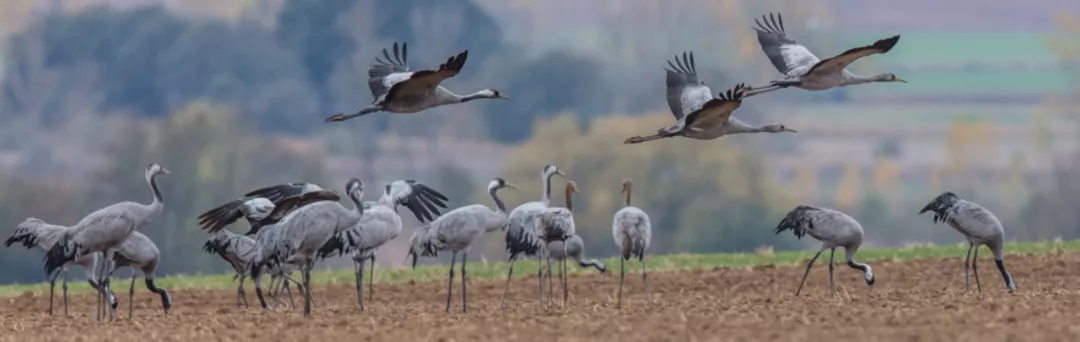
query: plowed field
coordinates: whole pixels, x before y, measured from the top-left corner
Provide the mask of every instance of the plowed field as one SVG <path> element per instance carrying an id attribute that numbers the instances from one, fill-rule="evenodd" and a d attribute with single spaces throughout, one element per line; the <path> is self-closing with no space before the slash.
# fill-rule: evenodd
<path id="1" fill-rule="evenodd" d="M 648 275 L 653 304 L 647 309 L 637 264 L 628 275 L 623 309 L 615 308 L 619 265 L 609 265 L 609 273 L 572 276 L 570 282 L 571 299 L 567 308 L 562 306 L 561 290 L 557 284 L 555 300 L 543 308 L 537 304 L 535 276 L 513 280 L 506 310 L 499 310 L 502 280 L 469 281 L 469 312 L 461 313 L 460 281 L 454 284 L 454 306 L 445 313 L 446 283 L 375 284 L 375 296 L 364 313 L 358 310 L 352 285 L 317 286 L 313 294 L 318 305 L 311 318 L 304 318 L 299 307 L 271 310 L 236 308 L 234 291 L 173 291 L 174 309 L 167 317 L 161 313 L 159 299 L 137 284 L 135 318 L 128 318 L 126 280 L 113 281 L 121 299 L 119 318 L 112 324 L 101 324 L 94 320 L 94 296 L 82 294 L 73 297 L 70 317 L 47 315 L 48 296 L 32 295 L 0 299 L 0 341 L 292 341 L 465 341 L 486 340 L 509 341 L 833 341 L 1075 341 L 1080 339 L 1080 252 L 1061 252 L 1037 255 L 1011 255 L 1005 260 L 1020 289 L 1016 294 L 1007 294 L 999 273 L 988 258 L 981 263 L 982 292 L 964 292 L 962 259 L 872 263 L 878 280 L 872 291 L 863 283 L 861 273 L 839 264 L 836 269 L 837 296 L 828 295 L 826 265 L 820 262 L 812 272 L 801 297 L 792 296 L 804 269 L 800 266 L 767 266 L 750 269 L 719 269 L 656 273 Z M 248 288 L 250 303 L 257 304 L 252 289 Z"/>

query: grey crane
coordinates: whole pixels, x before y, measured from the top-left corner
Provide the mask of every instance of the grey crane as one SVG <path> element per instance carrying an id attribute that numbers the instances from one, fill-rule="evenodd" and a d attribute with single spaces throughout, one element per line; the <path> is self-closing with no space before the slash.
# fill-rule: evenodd
<path id="1" fill-rule="evenodd" d="M 835 288 L 833 278 L 835 248 L 844 247 L 848 267 L 864 272 L 864 281 L 872 289 L 875 282 L 875 277 L 871 267 L 867 264 L 859 263 L 854 260 L 854 255 L 861 245 L 864 235 L 862 226 L 853 218 L 837 210 L 805 205 L 799 205 L 788 213 L 775 229 L 776 235 L 788 229 L 798 238 L 809 235 L 822 243 L 820 249 L 808 263 L 805 270 L 804 275 L 795 295 L 799 295 L 813 264 L 823 251 L 830 250 L 829 263 L 829 282 L 830 292 L 835 294 Z"/>
<path id="2" fill-rule="evenodd" d="M 509 97 L 495 89 L 484 89 L 468 95 L 458 95 L 439 84 L 458 74 L 462 69 L 468 56 L 468 49 L 455 56 L 450 57 L 436 69 L 414 70 L 408 66 L 407 44 L 403 43 L 399 55 L 398 42 L 393 44 L 393 59 L 385 48 L 382 52 L 385 61 L 376 57 L 376 63 L 370 67 L 368 84 L 374 100 L 370 106 L 352 114 L 339 113 L 326 118 L 325 122 L 342 121 L 367 114 L 382 111 L 393 113 L 414 113 L 439 106 L 466 102 L 477 99 L 509 99 Z"/>
<path id="3" fill-rule="evenodd" d="M 900 39 L 899 35 L 881 39 L 870 45 L 850 49 L 836 56 L 824 59 L 819 59 L 805 47 L 787 36 L 780 13 L 772 13 L 762 16 L 761 20 L 754 19 L 758 27 L 754 27 L 761 48 L 770 61 L 785 78 L 773 81 L 768 86 L 754 87 L 747 97 L 792 86 L 805 90 L 816 91 L 857 84 L 876 82 L 907 82 L 891 73 L 884 73 L 867 77 L 850 72 L 845 68 L 851 63 L 861 58 L 876 54 L 888 53 Z"/>
<path id="4" fill-rule="evenodd" d="M 123 267 L 130 267 L 132 271 L 132 277 L 129 290 L 129 317 L 133 317 L 133 310 L 136 269 L 142 271 L 145 284 L 148 290 L 160 296 L 163 310 L 167 316 L 172 305 L 172 301 L 168 292 L 164 289 L 157 287 L 154 282 L 154 274 L 160 263 L 160 252 L 156 245 L 146 236 L 138 232 L 133 232 L 129 238 L 124 241 L 114 254 L 115 267 L 111 269 L 110 274 Z"/>
<path id="5" fill-rule="evenodd" d="M 1014 280 L 1006 269 L 1003 261 L 1004 231 L 1002 224 L 995 215 L 981 205 L 961 198 L 951 191 L 944 191 L 936 197 L 919 212 L 920 215 L 928 211 L 934 212 L 933 223 L 943 222 L 955 229 L 963 235 L 969 244 L 964 266 L 965 276 L 965 290 L 970 291 L 969 274 L 969 265 L 974 272 L 978 290 L 981 292 L 981 287 L 976 266 L 978 250 L 982 245 L 986 245 L 993 253 L 994 261 L 1004 280 L 1007 290 L 1011 293 L 1016 290 Z M 971 254 L 974 249 L 974 258 Z"/>
<path id="6" fill-rule="evenodd" d="M 553 242 L 563 242 L 576 234 L 572 208 L 572 195 L 579 192 L 575 182 L 571 180 L 566 183 L 564 190 L 566 208 L 554 207 L 545 208 L 536 214 L 535 222 L 535 233 L 542 246 L 542 258 L 546 259 L 550 271 L 551 264 L 550 251 L 546 248 Z M 563 305 L 566 305 L 568 298 L 568 290 L 566 272 L 566 261 L 564 257 L 560 265 L 560 273 L 562 280 L 564 292 L 564 298 Z M 543 268 L 539 266 L 538 275 L 541 305 L 543 301 L 542 295 Z M 562 254 L 567 254 L 565 242 L 562 246 Z"/>
<path id="7" fill-rule="evenodd" d="M 110 290 L 109 268 L 117 248 L 133 233 L 154 220 L 163 210 L 163 200 L 156 182 L 156 177 L 161 174 L 169 174 L 168 170 L 157 164 L 150 164 L 145 170 L 145 178 L 153 193 L 154 199 L 149 205 L 128 201 L 117 203 L 98 210 L 85 217 L 65 232 L 57 243 L 50 249 L 45 258 L 45 270 L 48 275 L 66 264 L 83 255 L 99 252 L 104 253 L 104 260 L 101 264 L 99 275 L 101 283 L 98 299 L 98 305 L 100 309 Z M 109 306 L 110 320 L 115 319 L 115 309 Z M 103 318 L 103 314 L 97 317 Z"/>
<path id="8" fill-rule="evenodd" d="M 565 177 L 567 176 L 553 164 L 548 164 L 542 170 L 541 177 L 543 185 L 542 200 L 524 203 L 515 208 L 509 213 L 506 225 L 504 224 L 506 248 L 508 253 L 509 269 L 500 307 L 504 309 L 510 281 L 512 277 L 514 261 L 520 256 L 536 256 L 542 247 L 540 241 L 535 234 L 534 215 L 550 205 L 551 177 L 555 175 Z M 538 268 L 543 268 L 539 265 L 544 260 L 538 260 Z"/>
<path id="9" fill-rule="evenodd" d="M 254 256 L 256 247 L 256 242 L 253 238 L 243 235 L 235 234 L 228 230 L 222 230 L 217 233 L 211 235 L 203 246 L 203 251 L 209 253 L 216 254 L 228 263 L 234 270 L 239 280 L 237 292 L 237 306 L 247 307 L 248 306 L 243 285 L 250 263 Z"/>
<path id="10" fill-rule="evenodd" d="M 625 195 L 624 207 L 616 212 L 613 217 L 612 233 L 615 242 L 620 251 L 620 285 L 618 295 L 617 307 L 621 308 L 622 289 L 625 281 L 625 261 L 633 257 L 638 258 L 642 266 L 642 277 L 644 292 L 646 296 L 646 306 L 650 306 L 651 298 L 648 289 L 645 255 L 651 242 L 651 225 L 649 217 L 644 211 L 639 208 L 631 206 L 632 180 L 628 178 L 622 181 L 622 191 Z"/>
<path id="11" fill-rule="evenodd" d="M 397 207 L 403 205 L 413 212 L 419 222 L 429 222 L 440 214 L 438 208 L 446 208 L 447 198 L 439 192 L 421 183 L 411 180 L 397 180 L 385 186 L 383 194 L 376 202 L 363 202 L 363 215 L 358 224 L 334 235 L 317 253 L 316 258 L 320 259 L 335 255 L 352 254 L 354 265 L 358 303 L 362 311 L 365 307 L 362 292 L 363 275 L 366 261 L 371 260 L 371 275 L 369 279 L 369 295 L 373 298 L 373 284 L 376 252 L 378 248 L 397 237 L 403 228 L 401 218 L 397 213 Z"/>
<path id="12" fill-rule="evenodd" d="M 507 210 L 504 203 L 497 195 L 497 191 L 504 188 L 520 189 L 519 187 L 500 178 L 496 178 L 489 183 L 487 188 L 489 195 L 495 204 L 496 210 L 493 211 L 483 204 L 474 204 L 457 208 L 444 214 L 421 229 L 416 230 L 410 240 L 410 249 L 406 257 L 413 257 L 413 269 L 420 256 L 436 257 L 438 251 L 448 251 L 452 252 L 449 275 L 446 312 L 449 312 L 452 300 L 452 290 L 454 274 L 453 268 L 459 252 L 462 253 L 461 266 L 462 298 L 462 311 L 467 312 L 467 299 L 466 270 L 467 254 L 473 242 L 484 233 L 494 231 L 503 227 L 507 220 Z"/>
<path id="13" fill-rule="evenodd" d="M 698 76 L 693 52 L 683 52 L 681 61 L 678 55 L 668 62 L 669 67 L 665 68 L 666 76 L 666 97 L 669 108 L 676 120 L 675 124 L 661 129 L 655 135 L 645 136 L 635 136 L 625 140 L 623 144 L 635 144 L 659 139 L 679 136 L 699 140 L 712 140 L 726 135 L 746 133 L 767 133 L 798 132 L 782 124 L 770 124 L 762 126 L 751 125 L 731 116 L 732 112 L 738 109 L 750 88 L 744 84 L 738 84 L 734 88 L 713 96 L 711 91 Z"/>
<path id="14" fill-rule="evenodd" d="M 570 258 L 576 261 L 579 266 L 583 268 L 592 267 L 601 273 L 606 273 L 606 268 L 603 262 L 597 259 L 589 259 L 587 260 L 583 258 L 584 243 L 581 237 L 575 234 L 564 241 L 553 241 L 547 244 L 548 257 L 558 262 Z M 551 278 L 552 274 L 551 263 L 548 264 L 547 275 L 550 294 L 552 291 L 552 287 Z"/>
<path id="15" fill-rule="evenodd" d="M 8 247 L 17 242 L 28 248 L 39 248 L 46 252 L 56 243 L 69 227 L 50 224 L 40 219 L 31 217 L 19 224 L 11 236 L 4 242 L 4 246 Z M 94 270 L 100 257 L 100 253 L 93 253 L 76 258 L 73 262 L 62 266 L 61 270 L 50 277 L 50 303 L 49 314 L 53 316 L 54 306 L 54 295 L 57 278 L 63 273 L 62 292 L 63 292 L 64 314 L 68 315 L 68 269 L 71 264 L 81 266 L 86 270 L 87 282 L 96 290 L 100 289 Z M 115 301 L 111 301 L 111 305 L 116 305 Z"/>
<path id="16" fill-rule="evenodd" d="M 316 184 L 304 182 L 292 182 L 265 187 L 250 191 L 242 197 L 206 211 L 198 217 L 200 226 L 213 235 L 241 218 L 245 218 L 251 226 L 250 230 L 243 235 L 255 235 L 261 227 L 276 223 L 280 217 L 271 218 L 270 214 L 278 204 L 286 198 L 307 193 L 324 191 L 325 189 Z"/>

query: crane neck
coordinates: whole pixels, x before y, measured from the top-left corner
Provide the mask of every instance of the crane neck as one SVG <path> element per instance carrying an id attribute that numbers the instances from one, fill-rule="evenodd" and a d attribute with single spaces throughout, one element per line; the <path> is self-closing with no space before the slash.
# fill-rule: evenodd
<path id="1" fill-rule="evenodd" d="M 497 192 L 498 188 L 489 188 L 489 194 L 493 200 L 495 204 L 496 208 L 496 213 L 501 214 L 506 213 L 506 208 L 504 202 L 498 197 Z"/>
<path id="2" fill-rule="evenodd" d="M 163 198 L 161 194 L 160 190 L 156 182 L 157 173 L 148 173 L 146 177 L 148 183 L 152 191 L 154 197 L 152 203 L 149 205 L 154 209 L 159 209 L 163 204 Z"/>
<path id="3" fill-rule="evenodd" d="M 550 206 L 551 179 L 554 174 L 545 174 L 542 179 L 543 183 L 543 190 L 542 203 L 546 206 Z"/>
<path id="4" fill-rule="evenodd" d="M 573 204 L 572 206 L 573 189 L 569 187 L 568 186 L 565 192 L 565 201 L 567 210 L 571 211 L 572 213 Z"/>
<path id="5" fill-rule="evenodd" d="M 348 196 L 354 204 L 354 208 L 353 212 L 355 212 L 357 216 L 362 216 L 364 212 L 364 206 L 361 200 L 363 193 L 362 191 L 357 192 L 348 192 Z"/>
<path id="6" fill-rule="evenodd" d="M 625 199 L 624 203 L 627 207 L 631 206 L 631 199 L 632 187 L 628 186 L 627 186 L 625 190 Z"/>

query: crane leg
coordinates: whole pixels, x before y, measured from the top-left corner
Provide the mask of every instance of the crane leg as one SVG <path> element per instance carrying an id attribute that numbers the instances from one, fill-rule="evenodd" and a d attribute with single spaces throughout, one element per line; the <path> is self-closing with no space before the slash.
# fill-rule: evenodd
<path id="1" fill-rule="evenodd" d="M 621 308 L 621 301 L 623 289 L 623 285 L 625 280 L 625 258 L 620 257 L 620 282 L 619 286 L 618 295 L 617 308 Z"/>
<path id="2" fill-rule="evenodd" d="M 650 293 L 648 289 L 647 274 L 646 261 L 645 263 L 644 251 L 640 259 L 642 266 L 642 278 L 644 286 L 644 291 L 646 298 L 646 309 L 651 305 L 651 297 Z"/>
<path id="3" fill-rule="evenodd" d="M 796 297 L 800 294 L 810 270 L 811 270 L 813 264 L 820 255 L 825 249 L 825 248 L 820 249 L 808 263 L 804 273 L 804 275 L 795 295 Z"/>
<path id="4" fill-rule="evenodd" d="M 539 283 L 538 284 L 539 304 L 542 309 L 544 304 L 543 299 L 543 268 L 544 262 L 546 255 L 542 251 L 538 260 L 538 279 Z"/>
<path id="5" fill-rule="evenodd" d="M 828 268 L 829 274 L 829 281 L 830 293 L 835 296 L 835 289 L 833 273 L 834 267 L 834 261 L 835 247 L 830 250 L 830 256 Z"/>
<path id="6" fill-rule="evenodd" d="M 132 268 L 132 272 L 130 285 L 129 290 L 129 319 L 133 319 L 133 310 L 134 296 L 135 282 L 137 273 L 135 269 L 136 268 Z"/>
<path id="7" fill-rule="evenodd" d="M 995 263 L 997 266 L 1004 279 L 1009 293 L 1015 292 L 1016 288 L 1015 284 L 1011 276 L 1005 267 L 1002 259 L 995 259 Z"/>
<path id="8" fill-rule="evenodd" d="M 970 284 L 969 273 L 971 256 L 973 244 L 969 244 L 969 248 L 965 260 L 964 267 L 965 291 L 970 291 Z"/>
<path id="9" fill-rule="evenodd" d="M 977 287 L 978 292 L 981 292 L 981 283 L 979 278 L 979 274 L 977 269 L 977 265 L 979 246 L 975 246 L 972 259 L 972 272 L 976 281 Z"/>
<path id="10" fill-rule="evenodd" d="M 269 309 L 269 306 L 266 301 L 262 290 L 261 281 L 261 265 L 254 265 L 251 270 L 251 275 L 255 288 L 257 297 L 263 309 Z"/>
<path id="11" fill-rule="evenodd" d="M 305 267 L 303 267 L 303 277 L 305 297 L 305 302 L 304 315 L 310 317 L 311 313 L 311 306 L 312 302 L 311 295 L 311 286 L 310 288 L 311 280 L 311 270 L 313 267 L 313 260 L 305 262 Z"/>
<path id="12" fill-rule="evenodd" d="M 446 308 L 446 312 L 449 312 L 450 307 L 452 299 L 452 292 L 454 273 L 454 268 L 457 254 L 456 250 L 454 253 L 453 251 L 449 271 L 448 294 Z"/>
<path id="13" fill-rule="evenodd" d="M 243 303 L 242 304 L 246 309 L 249 305 L 246 299 L 246 294 L 244 288 L 244 281 L 247 275 L 242 272 L 239 279 L 238 293 L 239 299 Z M 241 302 L 238 302 L 238 307 L 241 303 Z"/>
<path id="14" fill-rule="evenodd" d="M 362 260 L 358 262 L 354 262 L 354 267 L 356 286 L 356 291 L 358 300 L 358 304 L 362 312 L 365 308 L 362 288 L 363 280 L 364 262 L 365 264 L 366 260 Z"/>
<path id="15" fill-rule="evenodd" d="M 373 300 L 373 284 L 375 268 L 375 257 L 374 253 L 373 253 L 370 259 L 371 263 L 371 268 L 369 272 L 369 284 L 368 288 L 369 296 L 368 298 L 369 302 Z"/>
<path id="16" fill-rule="evenodd" d="M 68 278 L 68 274 L 67 270 L 64 270 L 62 285 L 63 298 L 64 306 L 64 312 L 66 317 L 68 314 L 68 299 L 67 295 L 68 291 L 68 284 L 67 286 Z"/>
<path id="17" fill-rule="evenodd" d="M 462 296 L 462 311 L 467 313 L 467 275 L 466 271 L 467 257 L 467 252 L 464 252 L 461 264 L 461 274 Z"/>
<path id="18" fill-rule="evenodd" d="M 553 293 L 552 276 L 552 268 L 551 261 L 552 260 L 548 259 L 546 265 L 547 263 L 547 269 L 546 276 L 548 280 L 548 293 Z"/>
<path id="19" fill-rule="evenodd" d="M 513 266 L 515 259 L 512 255 L 509 259 L 508 272 L 507 279 L 504 288 L 504 292 L 501 300 L 500 309 L 505 309 L 505 302 L 508 292 L 508 290 L 513 271 Z"/>
<path id="20" fill-rule="evenodd" d="M 62 271 L 58 269 L 50 280 L 50 301 L 49 314 L 51 317 L 54 313 L 54 297 L 55 287 L 56 281 Z"/>
<path id="21" fill-rule="evenodd" d="M 568 292 L 567 269 L 567 265 L 565 257 L 561 263 L 560 275 L 563 281 L 564 298 L 563 305 L 564 307 L 568 304 Z"/>

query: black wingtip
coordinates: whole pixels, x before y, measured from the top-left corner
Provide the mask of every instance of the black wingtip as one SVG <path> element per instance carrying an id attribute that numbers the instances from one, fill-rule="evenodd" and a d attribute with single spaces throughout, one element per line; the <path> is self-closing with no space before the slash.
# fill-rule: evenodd
<path id="1" fill-rule="evenodd" d="M 880 53 L 886 53 L 890 51 L 898 42 L 900 38 L 900 35 L 896 35 L 891 37 L 879 40 L 874 43 L 872 47 L 881 51 Z"/>

